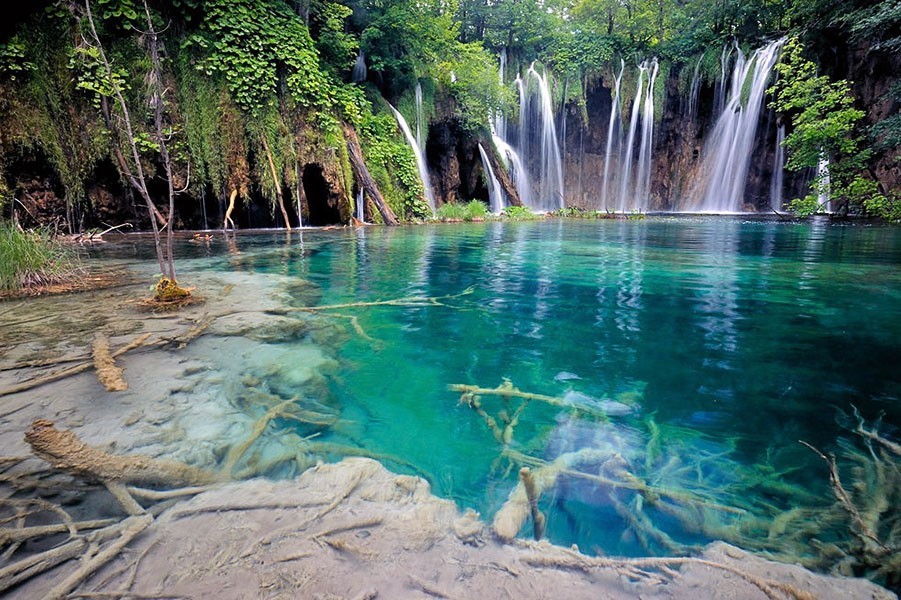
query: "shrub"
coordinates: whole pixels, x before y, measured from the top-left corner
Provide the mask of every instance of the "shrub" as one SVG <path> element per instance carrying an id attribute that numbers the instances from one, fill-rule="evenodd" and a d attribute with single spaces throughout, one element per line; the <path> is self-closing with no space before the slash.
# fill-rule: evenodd
<path id="1" fill-rule="evenodd" d="M 532 212 L 529 208 L 522 206 L 509 206 L 504 209 L 503 213 L 506 218 L 510 220 L 532 220 L 540 218 L 540 216 Z"/>
<path id="2" fill-rule="evenodd" d="M 48 232 L 40 230 L 24 231 L 10 222 L 0 222 L 0 290 L 13 291 L 61 282 L 79 271 L 78 259 L 73 252 L 52 239 Z"/>

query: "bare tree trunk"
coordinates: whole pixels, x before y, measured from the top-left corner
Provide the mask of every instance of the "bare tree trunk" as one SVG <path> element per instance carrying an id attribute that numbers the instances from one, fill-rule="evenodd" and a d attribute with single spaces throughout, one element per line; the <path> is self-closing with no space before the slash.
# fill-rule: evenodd
<path id="1" fill-rule="evenodd" d="M 277 170 L 275 166 L 274 159 L 264 131 L 261 137 L 262 143 L 267 156 L 268 162 L 273 178 L 277 196 L 279 207 L 285 222 L 285 226 L 288 231 L 292 229 L 284 203 L 281 180 L 278 176 Z"/>
<path id="2" fill-rule="evenodd" d="M 349 157 L 356 181 L 358 186 L 363 189 L 373 202 L 381 215 L 385 224 L 391 226 L 400 224 L 397 217 L 382 196 L 364 161 L 359 141 L 353 128 L 345 124 L 344 131 Z"/>
<path id="3" fill-rule="evenodd" d="M 159 53 L 159 40 L 158 35 L 154 28 L 146 0 L 144 0 L 144 6 L 147 23 L 152 67 L 153 89 L 150 101 L 154 109 L 154 115 L 155 133 L 166 175 L 168 191 L 168 223 L 166 229 L 166 255 L 168 271 L 167 276 L 172 282 L 177 281 L 173 255 L 174 224 L 175 208 L 174 203 L 175 193 L 172 172 L 171 158 L 168 151 L 163 130 L 163 122 L 164 94 Z"/>
<path id="4" fill-rule="evenodd" d="M 145 201 L 150 218 L 156 247 L 157 256 L 161 272 L 166 272 L 166 261 L 161 244 L 160 233 L 156 219 L 159 212 L 149 194 L 136 142 L 129 111 L 120 87 L 113 76 L 113 71 L 99 38 L 90 5 L 90 0 L 85 0 L 86 17 L 90 26 L 94 44 L 104 67 L 104 73 L 113 90 L 119 108 L 122 112 L 124 126 L 127 139 L 132 152 L 132 159 L 134 163 L 134 172 L 117 149 L 117 159 L 121 158 L 120 165 L 129 181 Z M 109 125 L 113 127 L 110 120 Z"/>

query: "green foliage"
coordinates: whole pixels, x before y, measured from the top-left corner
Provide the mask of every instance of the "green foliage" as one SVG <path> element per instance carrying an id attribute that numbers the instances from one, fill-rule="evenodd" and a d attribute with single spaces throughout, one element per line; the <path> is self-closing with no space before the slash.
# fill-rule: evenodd
<path id="1" fill-rule="evenodd" d="M 7 78 L 11 80 L 15 80 L 25 74 L 36 69 L 36 65 L 27 59 L 25 46 L 20 40 L 13 38 L 4 44 L 0 44 L 0 78 Z"/>
<path id="2" fill-rule="evenodd" d="M 532 220 L 543 218 L 541 216 L 531 211 L 528 207 L 520 206 L 509 206 L 503 209 L 503 215 L 506 219 L 515 221 Z"/>
<path id="3" fill-rule="evenodd" d="M 829 77 L 817 75 L 817 65 L 804 57 L 800 41 L 794 37 L 785 44 L 781 60 L 776 67 L 779 76 L 770 91 L 775 96 L 771 106 L 780 112 L 790 115 L 792 128 L 784 143 L 787 153 L 786 169 L 795 171 L 816 167 L 824 156 L 829 158 L 828 174 L 820 173 L 813 179 L 812 190 L 825 189 L 827 175 L 832 204 L 845 203 L 853 210 L 880 203 L 875 184 L 867 183 L 863 176 L 872 150 L 864 146 L 859 124 L 866 113 L 855 108 L 850 93 L 850 85 L 846 80 L 832 81 Z M 809 214 L 816 200 L 814 195 L 792 204 L 800 213 Z"/>
<path id="4" fill-rule="evenodd" d="M 317 0 L 310 3 L 310 27 L 323 64 L 329 67 L 336 76 L 352 67 L 359 45 L 358 39 L 353 35 L 345 32 L 345 21 L 354 11 L 350 8 L 337 2 Z"/>
<path id="5" fill-rule="evenodd" d="M 479 200 L 472 200 L 466 203 L 449 203 L 441 205 L 435 212 L 434 219 L 439 221 L 452 222 L 464 221 L 468 222 L 485 220 L 490 217 L 488 206 L 483 202 Z"/>
<path id="6" fill-rule="evenodd" d="M 42 230 L 24 231 L 9 221 L 0 221 L 0 290 L 11 291 L 57 282 L 76 273 L 79 269 L 77 258 L 73 252 L 52 239 L 48 232 Z"/>
<path id="7" fill-rule="evenodd" d="M 359 131 L 368 167 L 386 200 L 397 215 L 407 219 L 427 219 L 431 214 L 431 210 L 424 200 L 424 192 L 417 168 L 415 157 L 411 148 L 399 135 L 396 122 L 393 116 L 386 114 L 374 115 L 370 113 L 363 117 Z"/>

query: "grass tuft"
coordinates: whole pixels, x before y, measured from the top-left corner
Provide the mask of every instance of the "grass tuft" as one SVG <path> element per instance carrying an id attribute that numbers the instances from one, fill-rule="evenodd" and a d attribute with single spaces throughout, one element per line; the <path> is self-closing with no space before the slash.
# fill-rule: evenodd
<path id="1" fill-rule="evenodd" d="M 53 239 L 48 232 L 41 230 L 23 230 L 12 222 L 0 222 L 0 291 L 14 291 L 45 286 L 62 282 L 81 271 L 76 254 Z"/>

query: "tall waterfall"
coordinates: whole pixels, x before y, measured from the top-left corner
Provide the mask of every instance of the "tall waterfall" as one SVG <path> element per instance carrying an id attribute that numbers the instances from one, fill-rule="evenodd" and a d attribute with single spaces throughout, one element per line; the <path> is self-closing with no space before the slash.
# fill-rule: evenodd
<path id="1" fill-rule="evenodd" d="M 639 75 L 637 83 L 635 98 L 633 102 L 630 125 L 623 158 L 620 164 L 620 190 L 616 209 L 620 211 L 625 211 L 630 203 L 630 188 L 632 181 L 632 159 L 634 148 L 634 142 L 637 129 L 641 105 L 641 101 L 643 88 L 644 76 L 647 69 L 644 62 L 639 67 Z"/>
<path id="2" fill-rule="evenodd" d="M 783 144 L 785 137 L 785 126 L 781 123 L 777 126 L 773 170 L 770 185 L 770 202 L 771 208 L 775 211 L 782 210 L 784 177 L 784 169 L 785 157 Z"/>
<path id="3" fill-rule="evenodd" d="M 542 211 L 552 211 L 563 207 L 563 174 L 561 154 L 557 138 L 554 112 L 552 100 L 546 76 L 541 75 L 532 67 L 528 70 L 529 75 L 535 79 L 538 85 L 539 101 L 539 118 L 541 123 L 540 154 L 540 169 L 538 178 L 539 190 L 535 208 Z"/>
<path id="4" fill-rule="evenodd" d="M 625 69 L 625 63 L 621 59 L 621 67 L 619 75 L 614 75 L 614 90 L 608 127 L 608 133 L 606 146 L 604 171 L 602 183 L 601 198 L 601 207 L 605 209 L 608 205 L 608 195 L 611 183 L 611 165 L 613 154 L 614 139 L 620 140 L 622 126 L 620 116 L 620 93 L 622 77 Z"/>
<path id="5" fill-rule="evenodd" d="M 507 140 L 507 126 L 506 119 L 502 110 L 498 110 L 494 115 L 493 124 L 494 134 L 504 140 Z M 499 82 L 502 88 L 505 84 L 505 74 L 507 59 L 506 49 L 502 49 L 499 55 Z"/>
<path id="6" fill-rule="evenodd" d="M 716 124 L 705 145 L 700 173 L 704 177 L 694 195 L 694 209 L 703 212 L 738 212 L 742 210 L 752 149 L 769 77 L 784 41 L 779 39 L 756 51 L 750 60 L 746 60 L 742 52 L 738 48 L 728 99 Z"/>
<path id="7" fill-rule="evenodd" d="M 652 61 L 650 68 L 650 74 L 645 96 L 642 118 L 642 133 L 636 177 L 634 196 L 635 207 L 641 210 L 647 210 L 649 203 L 650 180 L 653 144 L 654 116 L 654 87 L 658 71 L 658 62 L 656 58 Z M 636 104 L 640 100 L 636 97 Z"/>
<path id="8" fill-rule="evenodd" d="M 491 213 L 496 214 L 500 213 L 504 207 L 504 203 L 503 194 L 500 183 L 492 168 L 487 153 L 480 142 L 478 148 L 481 158 L 483 168 L 488 180 L 489 201 L 489 205 Z"/>
<path id="9" fill-rule="evenodd" d="M 416 120 L 415 124 L 416 128 L 416 140 L 418 148 L 423 152 L 425 148 L 425 141 L 423 137 L 424 114 L 423 109 L 423 96 L 421 84 L 418 80 L 415 89 L 415 116 Z"/>
<path id="10" fill-rule="evenodd" d="M 406 121 L 401 113 L 395 109 L 392 105 L 388 104 L 394 115 L 404 135 L 414 152 L 418 173 L 423 184 L 425 199 L 433 213 L 436 209 L 434 196 L 427 167 L 423 150 L 418 144 Z"/>
<path id="11" fill-rule="evenodd" d="M 688 104 L 687 117 L 689 121 L 693 121 L 697 116 L 697 111 L 701 80 L 700 79 L 700 68 L 705 54 L 702 54 L 695 66 L 690 86 Z"/>

